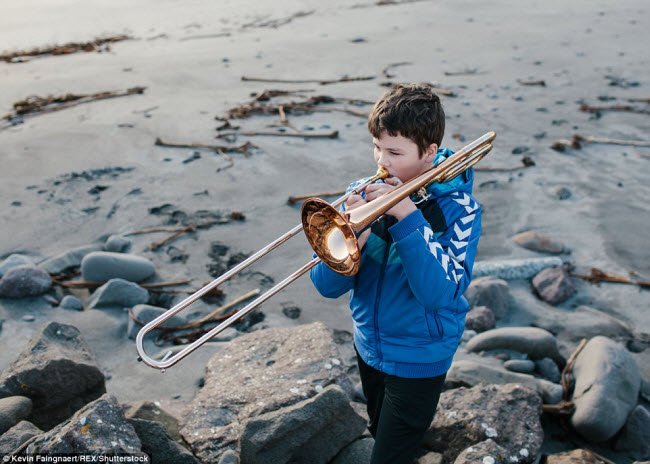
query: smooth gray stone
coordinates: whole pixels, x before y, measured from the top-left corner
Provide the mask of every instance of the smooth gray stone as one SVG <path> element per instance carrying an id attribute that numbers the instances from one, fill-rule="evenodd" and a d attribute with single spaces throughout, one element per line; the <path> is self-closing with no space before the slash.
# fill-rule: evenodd
<path id="1" fill-rule="evenodd" d="M 471 283 L 464 294 L 471 308 L 479 309 L 482 305 L 488 308 L 493 312 L 493 318 L 500 319 L 506 317 L 513 302 L 508 284 L 505 280 L 487 276 L 475 279 Z M 478 328 L 470 327 L 479 332 L 489 329 L 487 327 L 481 327 L 482 331 Z"/>
<path id="2" fill-rule="evenodd" d="M 49 274 L 44 270 L 37 266 L 31 265 L 21 265 L 12 268 L 6 272 L 0 280 L 0 297 L 9 298 L 20 298 L 37 296 L 45 293 L 52 287 L 52 280 Z"/>
<path id="3" fill-rule="evenodd" d="M 133 316 L 145 324 L 148 323 L 157 317 L 167 312 L 167 309 L 144 304 L 139 304 L 132 307 Z M 129 317 L 127 325 L 127 336 L 131 339 L 135 339 L 142 326 Z M 187 322 L 183 316 L 175 315 L 161 324 L 159 325 L 162 327 L 170 327 L 183 325 Z M 154 335 L 159 333 L 159 330 L 154 330 L 148 333 Z"/>
<path id="4" fill-rule="evenodd" d="M 24 443 L 36 435 L 40 435 L 43 431 L 28 421 L 23 420 L 0 436 L 0 455 L 6 456 L 10 454 Z"/>
<path id="5" fill-rule="evenodd" d="M 231 449 L 227 450 L 221 455 L 219 459 L 218 464 L 240 464 L 239 454 L 235 451 Z"/>
<path id="6" fill-rule="evenodd" d="M 504 363 L 504 367 L 508 370 L 513 372 L 517 372 L 527 374 L 532 374 L 535 369 L 535 362 L 528 360 L 509 360 Z"/>
<path id="7" fill-rule="evenodd" d="M 563 265 L 561 257 L 545 257 L 543 258 L 515 259 L 511 260 L 480 261 L 475 263 L 473 269 L 473 278 L 485 276 L 491 276 L 507 280 L 520 279 L 527 279 L 531 278 L 546 268 L 559 266 Z"/>
<path id="8" fill-rule="evenodd" d="M 130 254 L 106 252 L 91 252 L 84 257 L 81 264 L 81 268 L 84 280 L 99 282 L 105 282 L 109 280 L 117 278 L 127 280 L 133 282 L 139 282 L 152 276 L 155 272 L 154 264 L 146 258 Z"/>
<path id="9" fill-rule="evenodd" d="M 13 254 L 4 259 L 0 264 L 0 278 L 10 269 L 17 266 L 24 265 L 33 265 L 35 264 L 31 258 L 25 255 L 19 254 Z"/>
<path id="10" fill-rule="evenodd" d="M 548 358 L 544 358 L 535 361 L 535 367 L 537 371 L 541 376 L 543 378 L 550 381 L 555 383 L 559 383 L 561 379 L 561 373 L 556 363 L 552 359 Z"/>
<path id="11" fill-rule="evenodd" d="M 132 282 L 121 279 L 112 279 L 94 291 L 87 303 L 86 307 L 90 309 L 95 309 L 103 307 L 132 307 L 138 304 L 142 304 L 147 302 L 149 298 L 149 294 L 147 290 Z"/>
<path id="12" fill-rule="evenodd" d="M 487 364 L 469 360 L 460 360 L 454 362 L 447 374 L 446 381 L 453 385 L 468 386 L 474 386 L 481 383 L 494 384 L 519 383 L 537 391 L 545 404 L 557 404 L 562 398 L 562 389 L 561 385 L 555 384 L 542 379 L 536 378 L 530 375 L 512 372 L 500 367 L 491 366 Z"/>
<path id="13" fill-rule="evenodd" d="M 32 403 L 31 399 L 23 396 L 12 396 L 0 399 L 0 436 L 6 432 L 24 419 L 28 417 L 32 410 Z"/>
<path id="14" fill-rule="evenodd" d="M 531 327 L 505 327 L 491 330 L 481 333 L 472 338 L 466 345 L 466 349 L 473 352 L 486 351 L 498 349 L 504 349 L 515 350 L 527 354 L 532 360 L 548 357 L 554 360 L 559 364 L 564 365 L 565 361 L 559 352 L 556 338 L 549 332 L 543 329 Z"/>
<path id="15" fill-rule="evenodd" d="M 617 438 L 615 445 L 615 450 L 622 450 L 630 452 L 634 458 L 639 460 L 650 458 L 650 411 L 641 405 L 637 405 L 628 418 L 625 425 Z"/>
<path id="16" fill-rule="evenodd" d="M 80 299 L 72 295 L 66 295 L 61 301 L 59 305 L 61 308 L 81 311 L 83 309 L 83 305 Z"/>
<path id="17" fill-rule="evenodd" d="M 624 425 L 628 416 L 636 405 L 641 383 L 640 373 L 632 355 L 621 345 L 604 336 L 598 336 L 591 339 L 583 348 L 576 358 L 573 371 L 576 380 L 572 399 L 576 407 L 570 423 L 585 439 L 594 442 L 606 441 L 615 435 Z"/>
<path id="18" fill-rule="evenodd" d="M 90 245 L 88 246 L 78 247 L 45 260 L 39 263 L 39 266 L 52 274 L 57 274 L 61 273 L 67 269 L 73 267 L 79 267 L 84 256 L 91 252 L 101 250 L 101 246 L 97 245 Z"/>
<path id="19" fill-rule="evenodd" d="M 119 235 L 110 235 L 104 245 L 104 250 L 110 252 L 123 253 L 127 253 L 131 250 L 132 244 L 132 239 Z"/>

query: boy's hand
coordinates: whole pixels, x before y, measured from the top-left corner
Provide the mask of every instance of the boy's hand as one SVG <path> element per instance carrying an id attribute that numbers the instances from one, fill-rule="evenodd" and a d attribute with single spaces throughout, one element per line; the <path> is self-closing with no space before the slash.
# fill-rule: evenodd
<path id="1" fill-rule="evenodd" d="M 352 195 L 346 200 L 345 206 L 346 212 L 359 207 L 367 203 L 365 199 L 359 195 Z M 357 238 L 359 246 L 359 250 L 363 249 L 367 241 L 371 231 L 369 227 L 368 229 L 360 234 Z"/>
<path id="2" fill-rule="evenodd" d="M 390 177 L 384 180 L 385 183 L 370 184 L 365 190 L 367 201 L 371 201 L 393 190 L 403 183 L 396 177 Z M 387 212 L 385 213 L 392 216 L 399 221 L 417 209 L 415 205 L 408 196 L 401 201 Z"/>

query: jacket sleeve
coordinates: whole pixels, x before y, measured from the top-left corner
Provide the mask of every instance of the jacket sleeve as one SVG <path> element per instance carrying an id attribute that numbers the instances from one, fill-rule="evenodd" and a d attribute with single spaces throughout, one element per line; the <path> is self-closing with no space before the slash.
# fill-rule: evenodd
<path id="1" fill-rule="evenodd" d="M 450 218 L 452 222 L 444 233 L 436 238 L 430 226 L 419 209 L 394 225 L 389 230 L 394 240 L 411 289 L 418 301 L 426 308 L 454 307 L 458 305 L 460 299 L 470 283 L 473 265 L 481 229 L 481 209 L 479 204 L 467 194 L 459 192 L 450 195 L 452 206 Z"/>

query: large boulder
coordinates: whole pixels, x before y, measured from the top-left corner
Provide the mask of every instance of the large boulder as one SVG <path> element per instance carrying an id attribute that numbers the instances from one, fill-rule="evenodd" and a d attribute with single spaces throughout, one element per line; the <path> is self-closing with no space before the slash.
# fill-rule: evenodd
<path id="1" fill-rule="evenodd" d="M 129 454 L 142 456 L 140 440 L 133 427 L 125 418 L 121 408 L 114 396 L 108 394 L 88 404 L 77 412 L 68 420 L 60 424 L 48 432 L 33 438 L 25 448 L 23 452 L 27 455 L 43 454 L 47 455 L 64 454 L 91 455 L 112 455 Z"/>
<path id="2" fill-rule="evenodd" d="M 4 456 L 10 454 L 30 439 L 37 435 L 41 434 L 42 430 L 27 421 L 22 421 L 0 436 L 0 455 Z"/>
<path id="3" fill-rule="evenodd" d="M 552 305 L 556 305 L 566 300 L 576 293 L 576 289 L 567 272 L 561 265 L 557 267 L 549 268 L 542 271 L 533 278 L 532 283 L 535 293 L 543 300 Z"/>
<path id="4" fill-rule="evenodd" d="M 22 265 L 10 268 L 0 279 L 0 297 L 9 298 L 20 298 L 37 296 L 46 293 L 52 285 L 52 280 L 49 274 L 38 266 L 30 265 Z"/>
<path id="5" fill-rule="evenodd" d="M 330 385 L 314 397 L 281 409 L 251 418 L 247 421 L 240 439 L 240 455 L 243 462 L 253 464 L 303 462 L 313 464 L 327 464 L 343 448 L 359 437 L 366 428 L 366 422 L 351 408 L 349 396 L 338 386 Z"/>
<path id="6" fill-rule="evenodd" d="M 575 411 L 571 418 L 571 424 L 585 439 L 595 442 L 606 441 L 615 435 L 624 425 L 628 416 L 637 403 L 641 380 L 638 368 L 630 353 L 621 345 L 605 337 L 599 336 L 591 339 L 584 347 L 576 358 L 573 370 L 576 381 L 573 394 Z"/>
<path id="7" fill-rule="evenodd" d="M 142 444 L 142 451 L 148 454 L 154 463 L 177 464 L 199 464 L 199 461 L 185 448 L 173 440 L 167 433 L 164 427 L 159 423 L 141 419 L 128 419 L 128 421 L 133 427 Z"/>
<path id="8" fill-rule="evenodd" d="M 88 309 L 92 309 L 116 307 L 131 307 L 140 304 L 146 303 L 149 299 L 149 294 L 147 290 L 132 282 L 121 279 L 112 279 L 95 290 L 86 304 Z"/>
<path id="9" fill-rule="evenodd" d="M 102 250 L 100 245 L 90 245 L 88 246 L 84 246 L 72 249 L 45 260 L 39 263 L 39 266 L 51 274 L 60 274 L 67 270 L 80 266 L 81 262 L 85 255 L 94 251 Z"/>
<path id="10" fill-rule="evenodd" d="M 364 437 L 354 441 L 341 450 L 337 456 L 331 461 L 331 464 L 370 464 L 371 460 L 372 450 L 374 446 L 374 439 L 371 437 Z"/>
<path id="11" fill-rule="evenodd" d="M 525 353 L 532 359 L 552 358 L 558 365 L 564 366 L 565 362 L 564 358 L 559 352 L 556 338 L 549 332 L 543 329 L 532 327 L 504 327 L 486 331 L 477 335 L 467 342 L 466 350 L 475 352 L 501 349 L 514 350 Z"/>
<path id="12" fill-rule="evenodd" d="M 504 280 L 491 277 L 482 277 L 472 281 L 470 285 L 465 292 L 464 295 L 471 307 L 480 306 L 486 306 L 490 308 L 497 319 L 501 319 L 506 316 L 512 303 L 512 299 L 507 282 Z"/>
<path id="13" fill-rule="evenodd" d="M 148 401 L 141 401 L 125 406 L 125 417 L 129 419 L 139 419 L 157 422 L 161 424 L 165 429 L 167 433 L 173 440 L 182 445 L 187 446 L 180 434 L 180 424 L 178 419 L 157 405 L 156 402 Z"/>
<path id="14" fill-rule="evenodd" d="M 525 374 L 512 372 L 500 367 L 494 366 L 487 363 L 469 360 L 460 360 L 454 362 L 447 374 L 446 383 L 453 386 L 474 386 L 482 383 L 495 384 L 500 384 L 517 383 L 525 386 L 538 392 L 545 404 L 558 404 L 562 398 L 563 391 L 561 385 L 557 384 Z"/>
<path id="15" fill-rule="evenodd" d="M 18 357 L 0 376 L 0 397 L 15 396 L 26 396 L 32 400 L 33 408 L 29 420 L 42 429 L 48 430 L 69 417 L 77 410 L 105 393 L 104 375 L 99 368 L 90 349 L 82 338 L 78 329 L 73 326 L 51 322 L 42 328 L 30 341 Z"/>
<path id="16" fill-rule="evenodd" d="M 85 255 L 81 263 L 81 269 L 84 280 L 99 282 L 105 282 L 115 278 L 123 279 L 133 282 L 139 282 L 152 276 L 155 272 L 154 264 L 150 260 L 136 255 L 110 252 L 93 252 Z"/>
<path id="17" fill-rule="evenodd" d="M 446 462 L 453 462 L 463 451 L 488 439 L 492 439 L 495 443 L 505 449 L 508 463 L 532 463 L 541 449 L 544 434 L 540 420 L 543 403 L 536 392 L 519 384 L 491 385 L 480 384 L 472 388 L 459 388 L 442 392 L 434 421 L 424 437 L 423 444 L 427 447 L 443 453 Z"/>
<path id="18" fill-rule="evenodd" d="M 28 417 L 32 409 L 32 402 L 29 398 L 22 396 L 13 396 L 0 399 L 0 436 L 24 419 Z"/>
<path id="19" fill-rule="evenodd" d="M 234 449 L 246 422 L 250 418 L 294 404 L 314 396 L 330 384 L 338 384 L 352 398 L 354 388 L 339 358 L 338 351 L 331 332 L 321 322 L 289 328 L 276 328 L 257 331 L 239 337 L 225 344 L 211 359 L 206 367 L 205 383 L 188 408 L 181 433 L 199 459 L 204 462 L 218 462 L 219 456 L 227 449 Z"/>

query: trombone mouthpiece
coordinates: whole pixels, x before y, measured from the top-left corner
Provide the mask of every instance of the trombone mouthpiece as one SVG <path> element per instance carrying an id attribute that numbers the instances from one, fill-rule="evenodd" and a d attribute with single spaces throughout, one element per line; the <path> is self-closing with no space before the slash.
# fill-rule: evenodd
<path id="1" fill-rule="evenodd" d="M 381 166 L 380 166 L 377 171 L 375 177 L 382 180 L 390 176 L 389 172 L 385 167 Z"/>

